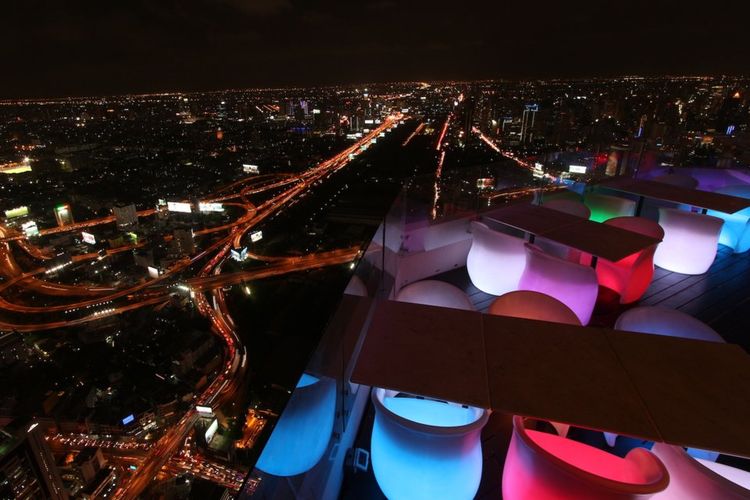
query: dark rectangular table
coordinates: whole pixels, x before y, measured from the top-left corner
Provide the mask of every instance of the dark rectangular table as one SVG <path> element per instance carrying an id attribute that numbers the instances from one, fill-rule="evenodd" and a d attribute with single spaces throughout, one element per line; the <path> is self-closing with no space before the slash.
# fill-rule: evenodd
<path id="1" fill-rule="evenodd" d="M 650 198 L 663 201 L 685 204 L 700 208 L 705 211 L 709 209 L 724 213 L 731 214 L 750 207 L 750 199 L 677 186 L 648 180 L 639 180 L 628 178 L 616 178 L 603 181 L 599 185 L 608 189 L 639 196 L 638 205 L 636 211 L 637 216 L 640 212 L 644 198 Z"/>
<path id="2" fill-rule="evenodd" d="M 494 211 L 487 219 L 570 247 L 593 256 L 592 265 L 596 265 L 596 258 L 602 258 L 614 262 L 659 243 L 658 239 L 616 227 L 596 222 L 542 206 L 527 204 L 518 204 Z"/>

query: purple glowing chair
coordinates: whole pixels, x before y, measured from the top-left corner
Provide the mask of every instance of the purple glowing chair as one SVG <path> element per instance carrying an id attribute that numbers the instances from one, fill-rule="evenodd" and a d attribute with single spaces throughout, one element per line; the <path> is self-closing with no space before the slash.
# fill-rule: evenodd
<path id="1" fill-rule="evenodd" d="M 593 193 L 585 195 L 584 202 L 591 212 L 590 220 L 597 222 L 602 222 L 617 217 L 634 215 L 636 206 L 636 202 L 632 200 L 615 196 Z"/>
<path id="2" fill-rule="evenodd" d="M 567 199 L 552 199 L 544 203 L 544 207 L 586 219 L 589 219 L 591 213 L 588 207 L 580 201 L 576 201 Z M 574 262 L 579 262 L 581 258 L 581 252 L 577 250 L 546 239 L 542 237 L 537 237 L 534 243 L 546 252 L 552 255 Z"/>
<path id="3" fill-rule="evenodd" d="M 635 448 L 622 458 L 583 443 L 555 435 L 526 428 L 526 421 L 517 415 L 513 420 L 514 428 L 504 467 L 502 482 L 502 492 L 504 500 L 530 500 L 575 499 L 579 500 L 647 498 L 665 489 L 670 481 L 667 470 L 658 458 L 644 448 Z"/>
<path id="4" fill-rule="evenodd" d="M 598 293 L 598 284 L 595 270 L 590 267 L 570 262 L 551 255 L 545 254 L 541 249 L 530 244 L 526 244 L 526 267 L 519 283 L 519 289 L 540 292 L 561 301 L 575 313 L 582 325 L 588 324 L 595 305 Z"/>
<path id="5" fill-rule="evenodd" d="M 617 330 L 676 337 L 714 342 L 724 342 L 723 338 L 709 326 L 687 314 L 676 310 L 663 307 L 643 306 L 630 309 L 619 316 L 613 327 Z M 614 446 L 618 435 L 613 433 L 604 432 L 605 439 L 610 446 Z M 717 453 L 711 458 L 716 459 Z"/>
<path id="6" fill-rule="evenodd" d="M 653 260 L 658 244 L 656 244 L 648 248 L 624 258 L 616 262 L 612 262 L 605 259 L 599 259 L 596 269 L 599 284 L 618 293 L 620 297 L 620 303 L 627 304 L 634 302 L 641 298 L 650 285 L 654 271 L 654 264 Z M 661 240 L 665 234 L 659 223 L 640 217 L 626 217 L 608 219 L 605 224 L 614 226 Z"/>
<path id="7" fill-rule="evenodd" d="M 489 417 L 489 411 L 458 404 L 417 397 L 380 388 L 374 388 L 371 397 L 376 411 L 371 440 L 371 455 L 373 471 L 378 484 L 388 499 L 429 500 L 437 498 L 464 499 L 473 499 L 481 482 L 483 461 L 480 434 Z"/>
<path id="8" fill-rule="evenodd" d="M 357 296 L 367 297 L 368 295 L 367 287 L 360 277 L 354 274 L 351 278 L 344 292 L 345 294 Z"/>
<path id="9" fill-rule="evenodd" d="M 425 280 L 413 283 L 401 289 L 396 296 L 396 301 L 435 306 L 439 307 L 460 309 L 473 311 L 475 309 L 466 293 L 460 289 L 450 284 L 441 281 L 433 280 Z"/>
<path id="10" fill-rule="evenodd" d="M 472 242 L 467 259 L 467 271 L 472 282 L 479 290 L 492 295 L 500 295 L 518 289 L 518 284 L 526 262 L 524 243 L 522 239 L 491 230 L 484 223 L 473 221 L 471 224 Z"/>
<path id="11" fill-rule="evenodd" d="M 699 181 L 695 178 L 689 175 L 683 174 L 665 174 L 653 178 L 653 181 L 671 185 L 681 187 L 692 189 L 696 189 L 699 185 Z"/>
<path id="12" fill-rule="evenodd" d="M 746 208 L 733 214 L 728 214 L 709 210 L 707 214 L 724 219 L 724 224 L 718 242 L 733 249 L 735 253 L 743 253 L 750 250 L 750 208 Z M 750 185 L 733 185 L 716 190 L 717 193 L 725 194 L 738 197 L 746 198 L 750 198 Z"/>
<path id="13" fill-rule="evenodd" d="M 693 458 L 680 447 L 659 443 L 655 443 L 651 451 L 663 462 L 669 472 L 670 480 L 668 488 L 653 498 L 663 500 L 701 500 L 708 499 L 737 500 L 750 498 L 750 472 L 734 468 L 726 465 Z"/>
<path id="14" fill-rule="evenodd" d="M 576 315 L 568 306 L 556 299 L 543 293 L 533 291 L 521 290 L 502 295 L 494 300 L 489 307 L 488 314 L 553 322 L 581 326 L 580 321 Z"/>
<path id="15" fill-rule="evenodd" d="M 713 263 L 717 252 L 719 237 L 723 224 L 723 219 L 711 216 L 669 208 L 659 207 L 659 225 L 664 229 L 664 239 L 657 249 L 654 256 L 654 264 L 666 270 L 683 274 L 696 275 L 705 273 Z"/>

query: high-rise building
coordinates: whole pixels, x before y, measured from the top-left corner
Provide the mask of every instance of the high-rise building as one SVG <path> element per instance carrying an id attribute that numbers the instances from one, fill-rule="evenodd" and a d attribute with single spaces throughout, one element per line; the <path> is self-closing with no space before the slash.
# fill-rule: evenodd
<path id="1" fill-rule="evenodd" d="M 138 225 L 138 217 L 135 205 L 133 203 L 128 205 L 115 205 L 112 210 L 116 220 L 117 227 L 122 230 L 129 229 Z"/>
<path id="2" fill-rule="evenodd" d="M 533 130 L 535 122 L 536 114 L 538 111 L 538 104 L 526 104 L 523 112 L 521 125 L 520 138 L 520 142 L 523 144 L 529 141 L 533 136 Z"/>
<path id="3" fill-rule="evenodd" d="M 0 429 L 0 498 L 10 498 L 24 500 L 38 499 L 42 498 L 55 500 L 68 498 L 51 452 L 37 424 L 27 420 L 22 422 L 17 420 Z"/>
<path id="4" fill-rule="evenodd" d="M 66 204 L 62 204 L 55 207 L 54 212 L 55 216 L 58 226 L 62 227 L 73 224 L 74 222 L 70 205 Z"/>

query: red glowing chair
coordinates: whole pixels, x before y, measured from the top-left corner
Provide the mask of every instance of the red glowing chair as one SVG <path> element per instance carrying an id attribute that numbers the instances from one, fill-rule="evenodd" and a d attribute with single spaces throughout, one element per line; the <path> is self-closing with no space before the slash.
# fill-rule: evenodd
<path id="1" fill-rule="evenodd" d="M 683 448 L 656 442 L 651 451 L 661 460 L 668 470 L 670 477 L 669 488 L 653 497 L 665 500 L 699 500 L 708 499 L 737 500 L 750 498 L 750 472 L 734 468 L 726 465 L 693 458 Z"/>
<path id="2" fill-rule="evenodd" d="M 641 298 L 648 288 L 653 277 L 654 269 L 653 260 L 658 244 L 622 259 L 616 262 L 600 259 L 597 264 L 596 271 L 599 284 L 618 293 L 620 297 L 620 303 L 627 304 L 634 302 Z M 608 219 L 605 224 L 614 226 L 661 240 L 665 234 L 659 223 L 640 217 L 626 217 Z"/>
<path id="3" fill-rule="evenodd" d="M 570 308 L 555 298 L 540 292 L 522 290 L 508 293 L 501 296 L 494 300 L 489 307 L 488 314 L 506 316 L 568 324 L 581 326 L 580 320 Z"/>
<path id="4" fill-rule="evenodd" d="M 635 448 L 622 458 L 585 444 L 555 435 L 528 429 L 523 417 L 515 416 L 514 429 L 503 472 L 502 491 L 504 500 L 540 500 L 563 499 L 592 500 L 647 498 L 665 489 L 669 483 L 669 476 L 665 467 L 657 457 L 644 448 Z"/>

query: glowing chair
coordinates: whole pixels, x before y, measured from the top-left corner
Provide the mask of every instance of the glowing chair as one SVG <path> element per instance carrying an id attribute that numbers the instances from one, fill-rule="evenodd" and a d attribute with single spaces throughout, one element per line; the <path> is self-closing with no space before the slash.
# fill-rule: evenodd
<path id="1" fill-rule="evenodd" d="M 444 498 L 449 499 L 473 499 L 478 489 L 482 474 L 481 430 L 488 420 L 489 412 L 482 409 L 428 399 L 419 398 L 375 387 L 372 392 L 372 399 L 376 412 L 371 441 L 371 457 L 374 474 L 379 486 L 386 497 L 392 500 L 406 499 L 411 500 Z"/>
<path id="2" fill-rule="evenodd" d="M 665 174 L 653 178 L 653 181 L 662 183 L 686 188 L 695 189 L 699 186 L 699 181 L 695 178 L 689 175 L 683 174 Z"/>
<path id="3" fill-rule="evenodd" d="M 423 280 L 409 285 L 400 290 L 395 299 L 400 302 L 405 302 L 449 308 L 468 310 L 474 311 L 475 309 L 468 296 L 460 289 L 450 284 L 441 281 L 433 280 Z"/>
<path id="4" fill-rule="evenodd" d="M 598 285 L 596 273 L 593 268 L 570 262 L 545 253 L 535 245 L 526 244 L 526 267 L 519 283 L 519 289 L 540 292 L 561 301 L 575 313 L 582 325 L 588 324 L 595 305 L 598 293 Z"/>
<path id="5" fill-rule="evenodd" d="M 707 214 L 723 219 L 724 223 L 719 238 L 719 243 L 729 247 L 733 249 L 735 253 L 743 253 L 750 250 L 750 208 L 746 208 L 733 214 L 728 214 L 711 210 Z M 715 190 L 719 193 L 745 198 L 750 198 L 750 186 L 746 185 L 734 185 Z"/>
<path id="6" fill-rule="evenodd" d="M 584 202 L 591 212 L 590 220 L 597 222 L 603 222 L 612 218 L 624 216 L 632 216 L 635 212 L 636 202 L 632 200 L 609 195 L 595 193 L 585 194 Z"/>
<path id="7" fill-rule="evenodd" d="M 318 378 L 307 374 L 303 374 L 256 464 L 257 468 L 269 474 L 286 477 L 305 473 L 316 465 L 325 453 L 332 434 L 336 408 L 336 382 L 329 378 Z"/>
<path id="8" fill-rule="evenodd" d="M 641 298 L 650 285 L 654 271 L 654 264 L 653 260 L 658 244 L 656 244 L 648 248 L 624 258 L 616 262 L 612 262 L 605 259 L 600 259 L 597 264 L 596 271 L 599 284 L 618 293 L 620 297 L 620 303 L 625 304 L 634 302 Z M 660 225 L 648 219 L 637 217 L 616 217 L 604 223 L 661 240 L 664 236 L 664 232 Z"/>
<path id="9" fill-rule="evenodd" d="M 586 219 L 589 219 L 591 213 L 588 207 L 580 201 L 576 201 L 567 199 L 553 199 L 544 203 L 543 207 L 548 208 Z M 579 262 L 581 258 L 581 252 L 577 250 L 541 237 L 537 237 L 534 243 L 548 253 L 573 262 Z"/>
<path id="10" fill-rule="evenodd" d="M 654 496 L 653 499 L 668 500 L 741 499 L 750 498 L 750 472 L 725 465 L 691 457 L 683 448 L 662 443 L 655 443 L 651 451 L 663 462 L 669 472 L 670 480 L 668 488 L 664 491 Z"/>
<path id="11" fill-rule="evenodd" d="M 705 273 L 711 266 L 716 256 L 719 237 L 723 223 L 722 219 L 707 215 L 661 207 L 659 211 L 659 224 L 664 230 L 664 239 L 657 249 L 654 256 L 654 265 L 667 270 L 683 274 L 696 275 Z"/>
<path id="12" fill-rule="evenodd" d="M 491 295 L 500 295 L 518 289 L 518 284 L 526 262 L 523 239 L 511 236 L 492 230 L 482 223 L 474 221 L 471 225 L 472 235 L 472 242 L 467 259 L 467 270 L 472 283 L 480 290 Z"/>
<path id="13" fill-rule="evenodd" d="M 709 326 L 687 314 L 676 310 L 663 307 L 643 306 L 630 309 L 619 316 L 613 327 L 617 330 L 668 336 L 715 342 L 724 342 L 723 338 Z M 613 433 L 604 432 L 605 439 L 609 446 L 614 446 L 618 435 Z"/>
<path id="14" fill-rule="evenodd" d="M 667 470 L 658 458 L 644 448 L 634 448 L 623 459 L 594 447 L 555 435 L 528 429 L 523 418 L 516 415 L 513 420 L 514 428 L 504 467 L 502 482 L 502 492 L 504 500 L 529 500 L 575 499 L 579 500 L 647 498 L 665 489 L 670 481 Z"/>
<path id="15" fill-rule="evenodd" d="M 510 292 L 499 297 L 492 302 L 488 310 L 489 314 L 561 323 L 581 326 L 580 321 L 574 312 L 562 302 L 546 294 L 533 291 L 520 290 L 522 291 Z"/>

